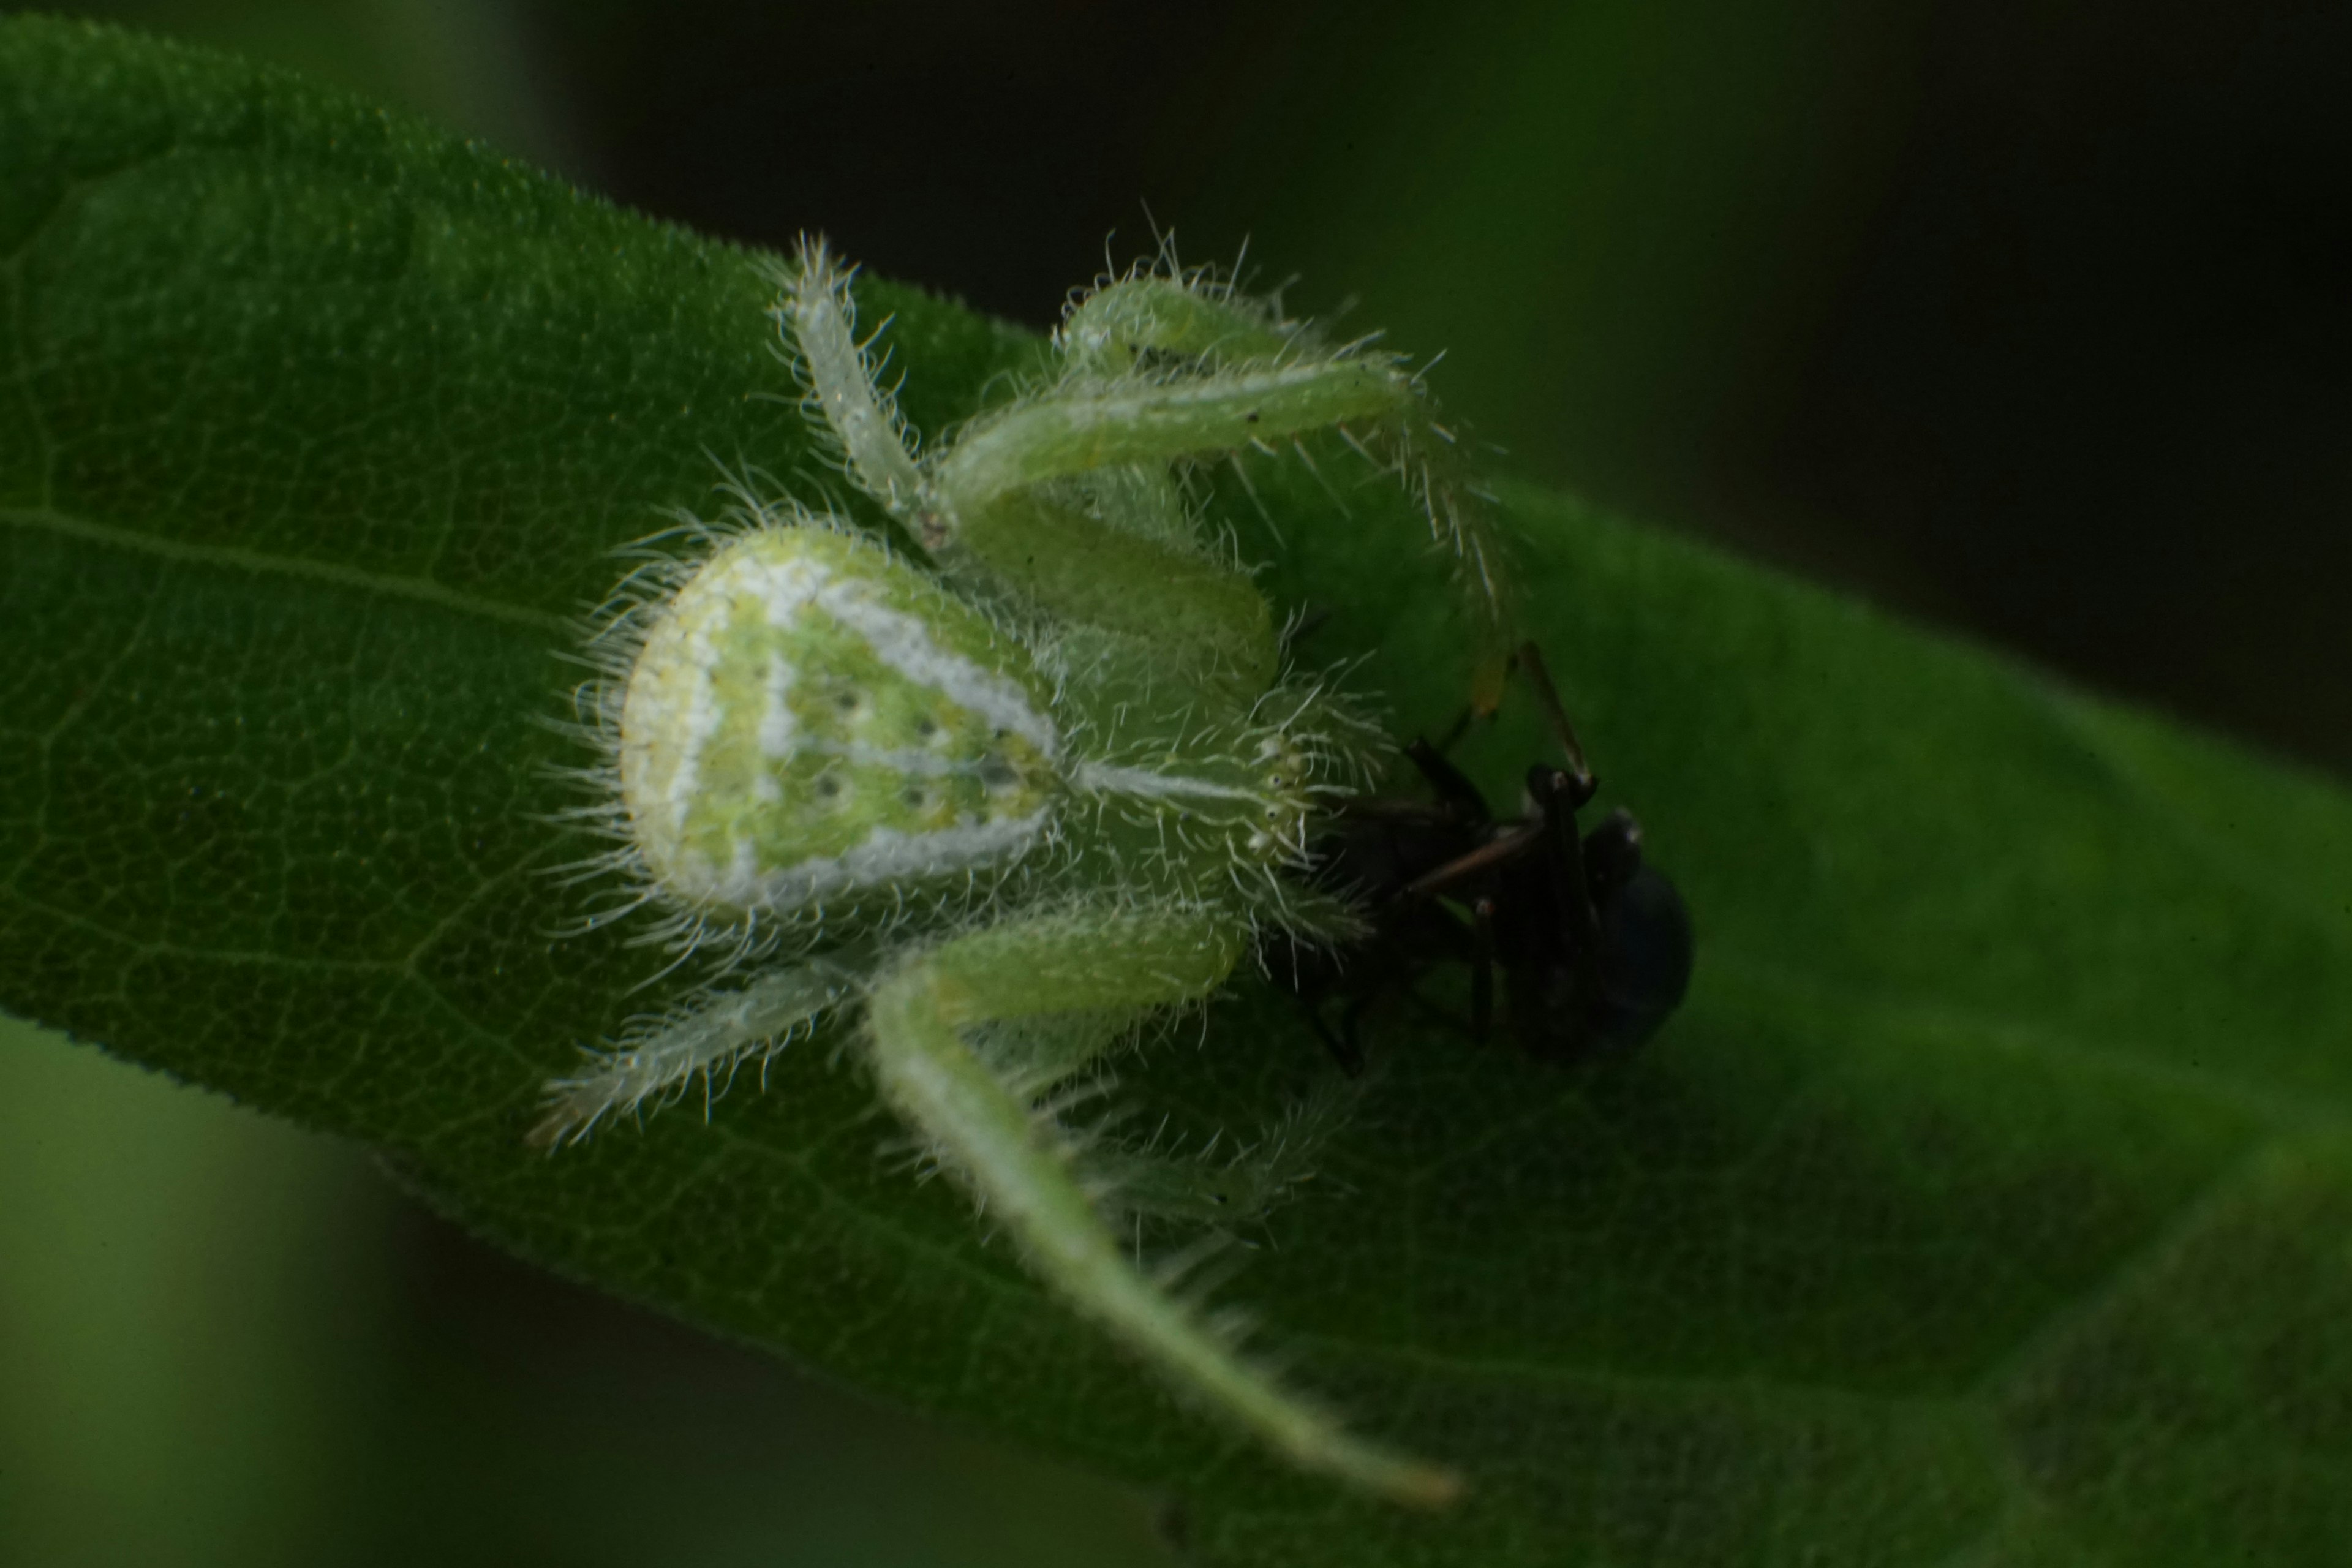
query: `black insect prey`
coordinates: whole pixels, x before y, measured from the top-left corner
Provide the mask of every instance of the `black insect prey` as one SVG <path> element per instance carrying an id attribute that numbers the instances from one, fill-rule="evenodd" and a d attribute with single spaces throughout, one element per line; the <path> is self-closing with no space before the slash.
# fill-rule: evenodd
<path id="1" fill-rule="evenodd" d="M 1566 1063 L 1633 1049 L 1652 1037 L 1685 997 L 1693 966 L 1694 937 L 1688 911 L 1674 883 L 1643 858 L 1641 826 L 1622 808 L 1580 836 L 1576 817 L 1599 785 L 1538 650 L 1528 643 L 1513 656 L 1564 752 L 1564 763 L 1537 763 L 1527 771 L 1522 816 L 1498 821 L 1474 783 L 1424 738 L 1404 748 L 1434 798 L 1365 797 L 1345 801 L 1315 846 L 1307 876 L 1316 886 L 1356 900 L 1372 928 L 1365 940 L 1336 952 L 1297 951 L 1287 978 L 1321 1040 L 1349 1072 L 1362 1069 L 1361 1022 L 1374 1005 L 1396 994 L 1465 1027 L 1417 995 L 1416 982 L 1434 963 L 1459 963 L 1471 969 L 1470 1037 L 1482 1040 L 1492 1028 L 1497 971 L 1509 1032 L 1533 1058 Z M 1336 1028 L 1326 1011 L 1340 1002 Z"/>

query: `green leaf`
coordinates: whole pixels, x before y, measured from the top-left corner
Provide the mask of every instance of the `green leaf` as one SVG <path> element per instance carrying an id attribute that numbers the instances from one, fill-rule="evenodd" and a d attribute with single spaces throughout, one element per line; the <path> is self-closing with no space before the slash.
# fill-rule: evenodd
<path id="1" fill-rule="evenodd" d="M 905 1400 L 1187 1495 L 1192 1551 L 1219 1564 L 2343 1563 L 2352 1522 L 2352 803 L 2339 791 L 1564 499 L 1514 489 L 1527 602 L 1614 803 L 1631 804 L 1696 912 L 1700 973 L 1685 1012 L 1639 1058 L 1573 1074 L 1391 1023 L 1361 1108 L 1307 1198 L 1274 1215 L 1234 1294 L 1366 1428 L 1464 1466 L 1477 1489 L 1451 1513 L 1408 1517 L 1288 1475 L 1180 1407 L 1039 1295 L 950 1192 L 908 1179 L 856 1070 L 803 1047 L 699 1117 L 683 1109 L 550 1159 L 523 1146 L 542 1080 L 677 981 L 622 929 L 583 931 L 597 894 L 551 874 L 588 847 L 559 825 L 572 619 L 620 575 L 614 548 L 712 499 L 721 465 L 813 495 L 828 482 L 808 448 L 748 255 L 618 212 L 473 147 L 270 72 L 98 29 L 23 19 L 0 25 L 0 1005 L 287 1116 L 373 1143 L 430 1199 L 524 1255 Z M 1280 599 L 1330 606 L 1318 656 L 1356 655 L 1403 728 L 1441 724 L 1459 700 L 1460 638 L 1429 562 L 1382 494 L 1350 490 L 1345 516 L 1292 466 L 1260 476 L 1271 528 L 1242 518 Z M 1328 1068 L 1284 998 L 1247 985 L 1134 1074 L 1135 1094 L 1194 1128 L 1248 1124 Z M 971 413 L 1034 342 L 914 291 L 866 285 L 924 430 Z M 1470 761 L 1497 797 L 1544 742 L 1523 713 L 1476 740 Z"/>

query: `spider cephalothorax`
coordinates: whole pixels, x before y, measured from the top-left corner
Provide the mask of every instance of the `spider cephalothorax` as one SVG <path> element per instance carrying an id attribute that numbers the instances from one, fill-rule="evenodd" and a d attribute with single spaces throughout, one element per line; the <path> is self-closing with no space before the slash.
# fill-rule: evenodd
<path id="1" fill-rule="evenodd" d="M 1431 1501 L 1453 1489 L 1446 1471 L 1375 1447 L 1285 1389 L 1132 1265 L 1108 1217 L 1151 1206 L 1149 1178 L 1126 1183 L 1062 1121 L 1053 1091 L 1151 1016 L 1206 999 L 1268 931 L 1314 944 L 1355 933 L 1356 912 L 1300 876 L 1318 816 L 1366 780 L 1378 733 L 1322 682 L 1287 675 L 1274 611 L 1187 498 L 1187 464 L 1331 427 L 1399 468 L 1422 496 L 1483 630 L 1497 626 L 1493 546 L 1475 505 L 1431 466 L 1444 440 L 1412 379 L 1386 354 L 1318 348 L 1307 332 L 1200 273 L 1144 270 L 1085 296 L 1055 338 L 1059 373 L 919 457 L 855 333 L 847 276 L 819 245 L 804 246 L 777 308 L 816 416 L 848 475 L 905 530 L 898 548 L 832 515 L 747 492 L 725 523 L 695 531 L 695 552 L 644 572 L 595 645 L 608 672 L 593 702 L 618 858 L 682 944 L 731 943 L 737 976 L 596 1055 L 583 1072 L 554 1084 L 541 1137 L 559 1142 L 778 1045 L 831 1009 L 857 1009 L 864 1058 L 887 1103 L 1013 1236 L 1043 1281 L 1179 1385 L 1303 1464 L 1396 1496 Z"/>

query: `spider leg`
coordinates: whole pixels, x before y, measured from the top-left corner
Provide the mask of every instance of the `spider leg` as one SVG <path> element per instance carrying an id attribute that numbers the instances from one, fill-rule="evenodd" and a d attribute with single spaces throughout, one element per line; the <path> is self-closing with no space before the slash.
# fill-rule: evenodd
<path id="1" fill-rule="evenodd" d="M 838 448 L 846 472 L 950 572 L 970 557 L 1058 619 L 1127 632 L 1146 627 L 1159 647 L 1198 647 L 1201 673 L 1221 673 L 1237 695 L 1254 694 L 1272 680 L 1279 662 L 1278 638 L 1266 600 L 1247 579 L 1191 547 L 1192 523 L 1160 459 L 1178 454 L 1148 443 L 1131 452 L 1098 448 L 1085 438 L 1089 418 L 1118 419 L 1124 404 L 1053 395 L 1017 405 L 1011 416 L 978 427 L 999 432 L 993 447 L 974 454 L 970 439 L 959 440 L 945 465 L 923 460 L 857 330 L 851 276 L 820 240 L 804 240 L 774 314 L 793 337 L 809 405 Z M 1108 525 L 1085 507 L 1028 492 L 1039 480 L 1078 478 L 1127 501 L 1114 514 L 1153 521 L 1140 531 Z M 1159 390 L 1147 383 L 1127 388 L 1129 403 Z"/>
<path id="2" fill-rule="evenodd" d="M 1478 682 L 1496 698 L 1510 615 L 1505 604 L 1503 546 L 1486 497 L 1472 479 L 1452 432 L 1436 424 L 1418 379 L 1392 357 L 1360 344 L 1324 349 L 1300 328 L 1234 304 L 1226 293 L 1200 280 L 1147 275 L 1098 289 L 1073 311 L 1059 338 L 1076 374 L 1060 388 L 969 429 L 937 471 L 938 491 L 971 545 L 997 560 L 1007 552 L 987 540 L 987 511 L 997 497 L 1107 466 L 1165 463 L 1267 447 L 1328 427 L 1368 452 L 1357 429 L 1378 433 L 1378 455 L 1405 483 L 1437 540 L 1456 561 L 1458 581 L 1494 677 Z M 1159 378 L 1144 362 L 1151 353 L 1190 363 L 1194 374 Z"/>
<path id="3" fill-rule="evenodd" d="M 1111 465 L 1165 462 L 1223 452 L 1354 421 L 1373 424 L 1402 419 L 1418 400 L 1408 380 L 1381 359 L 1330 358 L 1303 362 L 1241 364 L 1209 376 L 1165 381 L 1077 382 L 1014 407 L 968 430 L 938 471 L 940 491 L 966 523 L 1000 497 L 1049 480 Z"/>
<path id="4" fill-rule="evenodd" d="M 973 560 L 1040 609 L 1062 620 L 1126 631 L 1147 626 L 1158 649 L 1201 649 L 1202 670 L 1231 670 L 1235 692 L 1262 691 L 1278 665 L 1279 641 L 1265 598 L 1250 580 L 1212 556 L 1117 527 L 1055 497 L 1048 485 L 1125 466 L 1156 465 L 1235 450 L 1259 438 L 1292 435 L 1352 419 L 1386 420 L 1414 405 L 1418 395 L 1385 363 L 1328 359 L 1301 363 L 1252 364 L 1201 377 L 1070 382 L 969 427 L 934 470 L 942 563 L 953 566 L 958 553 Z"/>
<path id="5" fill-rule="evenodd" d="M 1097 290 L 1069 314 L 1061 336 L 1075 361 L 1098 373 L 1116 373 L 1131 368 L 1142 349 L 1184 356 L 1237 360 L 1278 358 L 1294 350 L 1297 333 L 1166 276 L 1131 277 Z"/>
<path id="6" fill-rule="evenodd" d="M 782 277 L 787 290 L 774 313 L 793 332 L 809 403 L 833 434 L 849 474 L 894 517 L 916 528 L 927 545 L 936 544 L 920 521 L 932 506 L 928 485 L 911 449 L 912 443 L 892 397 L 878 388 L 876 365 L 856 334 L 856 313 L 848 285 L 855 269 L 836 263 L 823 240 L 803 240 L 796 272 Z"/>
<path id="7" fill-rule="evenodd" d="M 677 1093 L 699 1073 L 712 1079 L 731 1071 L 743 1057 L 763 1047 L 772 1051 L 785 1037 L 853 995 L 861 976 L 857 961 L 843 954 L 776 970 L 741 990 L 720 994 L 630 1032 L 610 1048 L 591 1054 L 590 1065 L 579 1073 L 549 1083 L 543 1117 L 529 1136 L 531 1143 L 549 1148 L 583 1139 L 608 1113 L 634 1113 L 646 1102 Z"/>
<path id="8" fill-rule="evenodd" d="M 1059 1122 L 1034 1107 L 1038 1086 L 974 1052 L 966 1032 L 992 1022 L 1059 1012 L 1129 1013 L 1210 995 L 1224 980 L 1244 945 L 1231 920 L 1210 910 L 1061 910 L 987 927 L 908 955 L 882 976 L 869 997 L 869 1054 L 884 1100 L 940 1154 L 1019 1244 L 1038 1279 L 1173 1385 L 1252 1433 L 1297 1464 L 1412 1502 L 1440 1503 L 1459 1490 L 1452 1473 L 1368 1443 L 1251 1365 L 1195 1312 L 1137 1268 L 1076 1173 L 1074 1140 Z"/>
<path id="9" fill-rule="evenodd" d="M 1108 514 L 1154 519 L 1148 528 L 1123 527 L 1085 501 L 1087 486 L 1120 488 L 1117 474 L 1260 447 L 1329 427 L 1360 445 L 1354 427 L 1372 431 L 1455 566 L 1488 665 L 1499 669 L 1507 623 L 1500 534 L 1448 431 L 1435 423 L 1417 379 L 1391 356 L 1357 345 L 1323 350 L 1297 328 L 1241 307 L 1202 278 L 1137 277 L 1099 290 L 1075 310 L 1061 337 L 1073 373 L 1059 384 L 967 426 L 946 451 L 919 458 L 856 326 L 847 272 L 814 240 L 805 244 L 775 313 L 794 337 L 811 405 L 840 449 L 847 473 L 909 531 L 949 575 L 973 571 L 1055 620 L 1148 641 L 1164 666 L 1168 649 L 1192 649 L 1193 678 L 1244 701 L 1265 689 L 1280 664 L 1280 637 L 1257 586 L 1188 539 L 1189 520 L 1171 495 Z M 1165 375 L 1138 357 L 1150 352 L 1191 361 L 1188 372 Z"/>

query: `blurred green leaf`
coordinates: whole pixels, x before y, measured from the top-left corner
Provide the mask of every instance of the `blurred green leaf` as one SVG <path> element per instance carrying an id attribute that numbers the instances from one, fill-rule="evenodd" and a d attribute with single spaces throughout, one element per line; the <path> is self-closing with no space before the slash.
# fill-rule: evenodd
<path id="1" fill-rule="evenodd" d="M 27 1568 L 326 1563 L 375 1458 L 364 1420 L 385 1380 L 382 1298 L 365 1288 L 387 1272 L 378 1216 L 393 1206 L 358 1153 L 41 1036 L 27 1024 L 0 1016 L 0 1259 L 5 1259 L 0 1309 L 0 1516 L 7 1562 Z"/>
<path id="2" fill-rule="evenodd" d="M 659 954 L 580 926 L 596 897 L 548 875 L 588 847 L 556 826 L 571 618 L 619 574 L 612 549 L 709 500 L 720 463 L 821 488 L 747 255 L 614 211 L 485 152 L 259 68 L 101 31 L 23 19 L 0 25 L 0 221 L 8 371 L 0 395 L 0 1005 L 280 1113 L 378 1145 L 434 1201 L 526 1256 L 913 1403 L 1185 1494 L 1192 1550 L 1223 1563 L 2340 1563 L 2352 1529 L 2352 802 L 2333 788 L 2100 704 L 1819 593 L 1521 489 L 1527 599 L 1594 756 L 1697 911 L 1701 974 L 1685 1014 L 1640 1058 L 1575 1075 L 1392 1026 L 1360 1111 L 1310 1197 L 1274 1216 L 1235 1293 L 1366 1426 L 1464 1465 L 1478 1489 L 1451 1514 L 1407 1518 L 1289 1476 L 1183 1411 L 1043 1299 L 949 1191 L 907 1179 L 856 1074 L 814 1048 L 786 1053 L 766 1084 L 547 1159 L 522 1146 L 541 1084 L 578 1046 L 663 998 Z M 1333 607 L 1318 655 L 1355 654 L 1403 726 L 1441 723 L 1459 699 L 1457 633 L 1383 493 L 1349 491 L 1346 517 L 1293 467 L 1265 475 L 1271 592 Z M 1247 986 L 1132 1076 L 1135 1094 L 1193 1127 L 1247 1123 L 1327 1068 L 1282 998 Z M 1030 340 L 915 292 L 873 285 L 917 425 L 933 432 L 978 406 Z M 1480 738 L 1469 760 L 1497 795 L 1543 742 L 1524 715 Z"/>
<path id="3" fill-rule="evenodd" d="M 569 161 L 574 153 L 531 54 L 529 33 L 512 0 L 57 0 L 43 10 L 142 28 L 268 60 L 498 142 L 502 148 L 545 163 Z M 574 17 L 610 8 L 599 0 L 578 0 L 567 9 Z"/>

